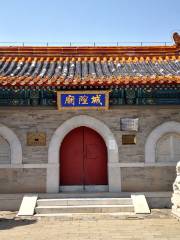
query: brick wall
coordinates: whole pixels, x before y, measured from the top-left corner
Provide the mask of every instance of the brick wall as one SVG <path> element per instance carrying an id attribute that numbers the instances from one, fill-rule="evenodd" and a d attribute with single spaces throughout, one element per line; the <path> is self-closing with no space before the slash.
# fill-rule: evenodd
<path id="1" fill-rule="evenodd" d="M 131 163 L 144 162 L 144 158 L 145 142 L 147 137 L 154 128 L 167 121 L 180 121 L 180 107 L 176 106 L 136 106 L 138 107 L 130 106 L 123 106 L 121 107 L 114 107 L 107 111 L 64 111 L 62 112 L 58 111 L 54 108 L 14 108 L 13 107 L 7 108 L 0 108 L 0 122 L 13 130 L 21 142 L 23 151 L 23 164 L 39 164 L 48 162 L 48 145 L 55 130 L 66 120 L 77 115 L 84 114 L 94 117 L 105 123 L 111 130 L 113 132 L 119 147 L 119 163 Z M 141 179 L 143 175 L 145 177 L 142 181 L 146 181 L 145 186 L 148 186 L 153 178 L 161 173 L 160 166 L 158 169 L 154 168 L 141 169 L 137 168 L 128 168 L 128 170 L 122 169 L 122 181 L 123 191 L 144 191 L 147 187 L 138 187 L 137 183 L 136 187 L 132 187 L 132 183 L 133 179 Z M 137 145 L 122 145 L 122 141 L 121 138 L 123 133 L 129 133 L 120 131 L 120 119 L 126 117 L 139 117 L 139 130 L 137 133 Z M 39 146 L 32 147 L 26 145 L 26 134 L 30 131 L 39 131 L 46 132 L 47 136 L 47 142 L 46 146 L 37 147 Z M 166 170 L 164 177 L 159 177 L 156 179 L 162 179 L 161 183 L 158 187 L 148 188 L 148 191 L 160 191 L 160 190 L 164 191 L 169 190 L 175 175 L 175 169 L 168 171 Z M 40 169 L 43 171 L 33 176 L 37 178 L 39 174 L 42 176 L 41 188 L 33 188 L 39 191 L 45 191 L 45 169 Z M 27 187 L 28 191 L 33 191 L 32 187 Z M 6 178 L 10 178 L 10 175 L 6 174 Z M 26 178 L 24 174 L 21 174 L 22 178 Z M 29 181 L 31 181 L 32 174 L 30 175 Z M 0 181 L 4 181 L 4 176 Z M 4 191 L 1 187 L 0 192 Z M 9 190 L 14 188 L 10 187 Z M 131 178 L 128 177 L 130 174 Z"/>

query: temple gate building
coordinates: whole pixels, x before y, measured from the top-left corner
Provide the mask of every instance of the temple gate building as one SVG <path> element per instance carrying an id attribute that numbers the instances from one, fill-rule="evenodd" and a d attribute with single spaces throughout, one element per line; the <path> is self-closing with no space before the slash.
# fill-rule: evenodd
<path id="1" fill-rule="evenodd" d="M 173 189 L 172 185 L 176 177 L 176 165 L 180 158 L 180 50 L 179 39 L 176 34 L 175 44 L 171 46 L 93 47 L 34 47 L 30 46 L 18 47 L 0 47 L 0 194 L 37 193 L 82 192 L 110 192 L 114 193 L 129 192 L 136 192 L 153 193 L 157 200 L 164 194 L 170 198 Z"/>

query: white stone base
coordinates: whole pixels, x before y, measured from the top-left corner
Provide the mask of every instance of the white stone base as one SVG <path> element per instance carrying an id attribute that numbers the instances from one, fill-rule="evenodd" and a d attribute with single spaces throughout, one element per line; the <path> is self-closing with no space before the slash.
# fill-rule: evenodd
<path id="1" fill-rule="evenodd" d="M 172 214 L 179 219 L 180 219 L 180 192 L 176 193 L 173 193 L 171 200 L 173 204 L 172 209 Z"/>
<path id="2" fill-rule="evenodd" d="M 175 208 L 173 205 L 172 208 L 172 213 L 176 218 L 180 220 L 180 208 Z"/>
<path id="3" fill-rule="evenodd" d="M 108 185 L 74 185 L 70 186 L 60 186 L 60 192 L 107 192 L 108 190 Z"/>

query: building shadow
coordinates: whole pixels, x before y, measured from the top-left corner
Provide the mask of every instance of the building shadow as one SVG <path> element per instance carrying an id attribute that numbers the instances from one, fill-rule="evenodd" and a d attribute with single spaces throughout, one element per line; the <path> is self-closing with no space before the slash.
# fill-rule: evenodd
<path id="1" fill-rule="evenodd" d="M 13 219 L 9 218 L 11 219 L 4 218 L 0 218 L 0 231 L 2 230 L 6 230 L 22 226 L 24 226 L 36 223 L 38 221 L 34 219 L 21 219 L 11 218 Z"/>

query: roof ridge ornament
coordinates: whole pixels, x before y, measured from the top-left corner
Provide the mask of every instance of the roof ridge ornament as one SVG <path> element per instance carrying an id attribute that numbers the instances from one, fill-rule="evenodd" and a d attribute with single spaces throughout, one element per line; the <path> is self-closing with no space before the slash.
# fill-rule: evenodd
<path id="1" fill-rule="evenodd" d="M 178 32 L 174 32 L 173 34 L 173 38 L 176 45 L 176 46 L 180 47 L 180 36 Z"/>

